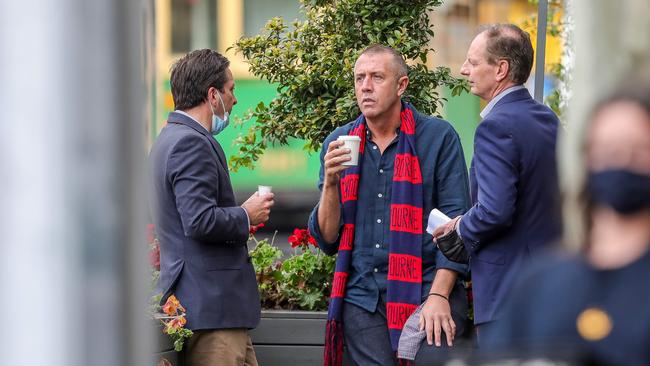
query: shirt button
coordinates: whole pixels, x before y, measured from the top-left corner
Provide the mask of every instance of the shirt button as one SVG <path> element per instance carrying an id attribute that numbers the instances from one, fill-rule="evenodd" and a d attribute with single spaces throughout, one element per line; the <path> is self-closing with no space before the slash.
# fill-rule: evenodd
<path id="1" fill-rule="evenodd" d="M 383 169 L 379 169 L 379 173 L 383 174 L 384 170 Z"/>
<path id="2" fill-rule="evenodd" d="M 383 196 L 380 192 L 378 195 L 379 198 L 383 197 Z"/>
<path id="3" fill-rule="evenodd" d="M 377 148 L 377 146 L 373 146 L 373 149 L 376 150 Z"/>
<path id="4" fill-rule="evenodd" d="M 377 219 L 377 223 L 381 223 L 383 221 L 381 219 Z"/>
<path id="5" fill-rule="evenodd" d="M 378 268 L 374 268 L 374 272 L 377 273 L 378 272 Z"/>
<path id="6" fill-rule="evenodd" d="M 380 248 L 380 244 L 378 242 L 375 246 L 376 248 Z"/>

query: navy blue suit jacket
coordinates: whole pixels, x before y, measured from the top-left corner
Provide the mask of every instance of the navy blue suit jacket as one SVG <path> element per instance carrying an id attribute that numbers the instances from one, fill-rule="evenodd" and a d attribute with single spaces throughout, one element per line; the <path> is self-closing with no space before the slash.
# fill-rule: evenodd
<path id="1" fill-rule="evenodd" d="M 547 107 L 533 100 L 526 89 L 520 89 L 504 96 L 478 126 L 475 134 L 474 155 L 470 171 L 470 189 L 474 205 L 461 219 L 459 231 L 470 254 L 470 268 L 473 282 L 475 323 L 479 324 L 495 320 L 514 281 L 521 273 L 531 255 L 560 235 L 560 221 L 559 194 L 556 166 L 556 139 L 559 122 L 555 114 Z"/>
<path id="2" fill-rule="evenodd" d="M 187 311 L 187 328 L 192 329 L 255 328 L 260 321 L 260 302 L 254 270 L 249 258 L 246 244 L 249 232 L 248 219 L 245 210 L 236 204 L 224 153 L 220 145 L 204 128 L 191 118 L 180 113 L 172 112 L 169 116 L 167 125 L 163 128 L 150 153 L 150 165 L 152 216 L 160 242 L 161 272 L 158 288 L 164 295 L 175 294 Z"/>

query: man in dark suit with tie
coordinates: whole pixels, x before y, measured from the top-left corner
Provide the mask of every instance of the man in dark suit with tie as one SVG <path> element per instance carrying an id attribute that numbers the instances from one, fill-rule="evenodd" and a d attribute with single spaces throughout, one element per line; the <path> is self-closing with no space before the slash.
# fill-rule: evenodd
<path id="1" fill-rule="evenodd" d="M 158 288 L 163 294 L 163 301 L 173 293 L 186 309 L 187 327 L 195 332 L 186 349 L 186 365 L 258 365 L 247 330 L 257 326 L 260 319 L 260 302 L 255 275 L 246 246 L 250 227 L 268 220 L 273 200 L 273 193 L 260 196 L 256 193 L 240 206 L 235 203 L 225 156 L 221 146 L 213 137 L 227 126 L 229 113 L 237 101 L 234 95 L 234 82 L 227 58 L 214 51 L 206 49 L 190 52 L 174 64 L 171 71 L 171 88 L 176 110 L 169 115 L 167 124 L 162 130 L 151 151 L 150 164 L 152 214 L 160 242 L 161 270 Z"/>
<path id="2" fill-rule="evenodd" d="M 559 120 L 548 107 L 536 102 L 522 84 L 528 79 L 533 64 L 533 51 L 529 35 L 514 25 L 493 25 L 477 35 L 471 44 L 460 74 L 468 77 L 472 93 L 489 102 L 481 113 L 482 120 L 475 133 L 474 154 L 470 171 L 470 184 L 473 206 L 467 213 L 438 228 L 434 234 L 437 238 L 456 229 L 470 257 L 470 267 L 473 284 L 475 323 L 478 327 L 479 346 L 483 337 L 489 337 L 491 324 L 497 320 L 512 284 L 538 250 L 559 237 L 561 228 L 556 167 L 556 138 Z"/>

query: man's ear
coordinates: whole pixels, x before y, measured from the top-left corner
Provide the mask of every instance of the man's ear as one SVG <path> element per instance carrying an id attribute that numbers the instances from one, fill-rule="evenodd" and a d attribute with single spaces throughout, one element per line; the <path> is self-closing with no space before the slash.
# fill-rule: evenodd
<path id="1" fill-rule="evenodd" d="M 506 60 L 499 60 L 497 63 L 497 72 L 495 76 L 496 80 L 500 82 L 508 77 L 509 71 L 509 62 Z"/>
<path id="2" fill-rule="evenodd" d="M 218 91 L 217 88 L 213 87 L 209 87 L 207 95 L 209 101 L 210 96 L 214 96 Z"/>
<path id="3" fill-rule="evenodd" d="M 401 97 L 404 93 L 409 83 L 409 79 L 408 76 L 403 76 L 398 79 L 398 88 L 397 95 Z"/>

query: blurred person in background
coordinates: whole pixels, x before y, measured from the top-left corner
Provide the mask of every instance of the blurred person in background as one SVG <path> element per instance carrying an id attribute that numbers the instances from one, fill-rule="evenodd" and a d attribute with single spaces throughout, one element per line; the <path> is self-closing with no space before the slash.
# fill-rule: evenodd
<path id="1" fill-rule="evenodd" d="M 160 278 L 157 289 L 163 294 L 162 303 L 173 293 L 186 309 L 187 327 L 195 332 L 186 349 L 186 365 L 240 366 L 258 365 L 247 329 L 256 327 L 260 320 L 260 301 L 254 270 L 248 256 L 247 243 L 250 225 L 256 225 L 268 220 L 273 203 L 273 194 L 260 195 L 256 193 L 240 206 L 235 203 L 226 158 L 220 145 L 213 136 L 221 132 L 228 124 L 228 116 L 237 100 L 234 95 L 234 82 L 227 58 L 214 51 L 205 49 L 191 52 L 172 65 L 170 83 L 176 111 L 170 113 L 167 123 L 154 143 L 150 156 L 150 168 L 152 213 L 160 244 Z"/>
<path id="2" fill-rule="evenodd" d="M 587 128 L 584 159 L 587 169 L 587 181 L 583 190 L 588 226 L 587 241 L 577 248 L 579 252 L 577 256 L 539 263 L 521 283 L 513 294 L 506 317 L 494 330 L 488 349 L 530 357 L 547 356 L 570 360 L 577 364 L 626 365 L 650 365 L 650 84 L 620 90 L 597 105 L 593 111 Z"/>

